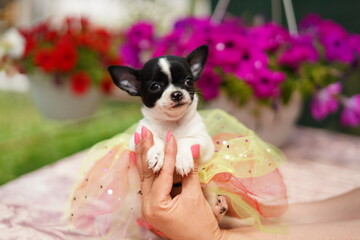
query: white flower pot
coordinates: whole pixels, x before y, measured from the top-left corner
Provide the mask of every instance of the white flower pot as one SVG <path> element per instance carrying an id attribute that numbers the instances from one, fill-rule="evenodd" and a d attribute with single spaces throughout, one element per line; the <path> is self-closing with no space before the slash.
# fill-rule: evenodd
<path id="1" fill-rule="evenodd" d="M 243 106 L 240 106 L 230 99 L 223 95 L 210 102 L 208 106 L 211 108 L 219 108 L 231 114 L 246 126 L 251 129 L 264 140 L 276 146 L 280 146 L 284 145 L 293 131 L 301 110 L 302 104 L 302 99 L 300 93 L 295 92 L 287 105 L 280 103 L 275 107 L 262 105 L 258 102 L 254 100 L 249 102 Z"/>
<path id="2" fill-rule="evenodd" d="M 101 92 L 96 87 L 92 87 L 83 95 L 77 96 L 70 90 L 69 81 L 65 81 L 61 84 L 56 84 L 52 75 L 48 75 L 37 72 L 29 77 L 30 81 L 30 86 L 32 98 L 40 113 L 46 117 L 54 119 L 64 120 L 69 119 L 83 118 L 92 114 L 97 108 L 102 96 Z"/>

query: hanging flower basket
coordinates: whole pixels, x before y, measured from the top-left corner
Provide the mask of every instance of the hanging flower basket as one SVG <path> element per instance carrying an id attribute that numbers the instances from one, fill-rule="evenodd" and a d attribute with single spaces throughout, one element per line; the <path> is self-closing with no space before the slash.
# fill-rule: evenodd
<path id="1" fill-rule="evenodd" d="M 90 114 L 96 109 L 102 93 L 107 94 L 112 94 L 113 84 L 107 70 L 107 66 L 114 64 L 121 64 L 121 60 L 118 54 L 118 46 L 122 39 L 121 32 L 111 31 L 102 27 L 92 24 L 85 18 L 69 17 L 60 22 L 52 22 L 50 18 L 30 28 L 20 29 L 21 34 L 25 40 L 24 52 L 22 57 L 15 63 L 20 71 L 28 74 L 31 86 L 32 95 L 41 113 L 48 117 L 62 119 L 84 117 Z"/>
<path id="2" fill-rule="evenodd" d="M 249 128 L 256 132 L 264 140 L 277 146 L 281 146 L 285 144 L 293 132 L 302 107 L 302 99 L 300 93 L 294 93 L 288 104 L 284 104 L 279 102 L 271 106 L 260 104 L 254 99 L 248 101 L 245 105 L 241 106 L 235 101 L 230 99 L 224 94 L 209 102 L 207 106 L 209 108 L 219 108 L 231 114 Z"/>
<path id="3" fill-rule="evenodd" d="M 60 76 L 56 76 L 40 73 L 42 72 L 36 72 L 30 76 L 31 95 L 34 103 L 42 115 L 49 118 L 61 120 L 83 118 L 92 114 L 98 107 L 103 95 L 99 89 L 95 87 L 90 87 L 82 94 L 76 94 L 72 88 L 76 87 L 80 88 L 80 86 L 74 86 L 71 81 Z M 58 78 L 55 80 L 51 78 Z"/>

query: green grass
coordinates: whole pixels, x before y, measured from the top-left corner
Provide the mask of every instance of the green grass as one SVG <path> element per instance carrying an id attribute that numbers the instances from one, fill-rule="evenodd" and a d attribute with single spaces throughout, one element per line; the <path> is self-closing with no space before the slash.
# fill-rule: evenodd
<path id="1" fill-rule="evenodd" d="M 54 162 L 60 159 L 90 147 L 101 140 L 109 138 L 124 130 L 141 118 L 140 105 L 137 103 L 113 101 L 109 100 L 103 103 L 99 110 L 92 116 L 86 119 L 67 121 L 59 121 L 47 119 L 41 116 L 33 105 L 29 96 L 24 94 L 4 92 L 0 92 L 0 184 L 7 182 L 21 175 L 39 168 L 43 166 Z"/>

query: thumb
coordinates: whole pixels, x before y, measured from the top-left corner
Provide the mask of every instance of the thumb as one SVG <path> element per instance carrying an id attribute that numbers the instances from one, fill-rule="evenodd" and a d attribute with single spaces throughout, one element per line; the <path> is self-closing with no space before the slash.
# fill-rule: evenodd
<path id="1" fill-rule="evenodd" d="M 202 193 L 200 182 L 198 174 L 198 170 L 200 153 L 200 146 L 201 145 L 197 144 L 191 147 L 192 154 L 194 159 L 194 168 L 187 176 L 183 177 L 182 186 L 183 184 L 182 192 L 192 194 L 199 193 L 203 194 Z"/>

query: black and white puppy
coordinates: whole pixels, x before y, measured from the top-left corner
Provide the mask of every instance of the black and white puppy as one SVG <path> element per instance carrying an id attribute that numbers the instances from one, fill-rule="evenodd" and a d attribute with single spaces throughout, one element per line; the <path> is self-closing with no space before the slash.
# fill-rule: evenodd
<path id="1" fill-rule="evenodd" d="M 214 151 L 213 143 L 200 116 L 197 111 L 198 97 L 195 90 L 195 83 L 203 69 L 205 65 L 208 53 L 208 47 L 204 45 L 199 47 L 193 51 L 185 58 L 174 56 L 165 56 L 154 58 L 145 63 L 142 69 L 135 69 L 123 66 L 110 66 L 108 69 L 115 84 L 121 89 L 133 96 L 140 96 L 143 102 L 142 113 L 144 117 L 139 123 L 137 131 L 140 132 L 140 128 L 144 126 L 153 132 L 154 140 L 154 144 L 147 154 L 147 160 L 150 168 L 156 173 L 162 168 L 164 160 L 164 153 L 165 139 L 168 131 L 171 130 L 178 143 L 178 151 L 176 161 L 176 169 L 177 173 L 183 176 L 188 174 L 194 168 L 194 163 L 191 151 L 191 146 L 195 144 L 200 144 L 200 161 L 205 161 L 209 160 Z M 131 140 L 130 147 L 131 151 L 135 149 L 135 143 Z"/>

